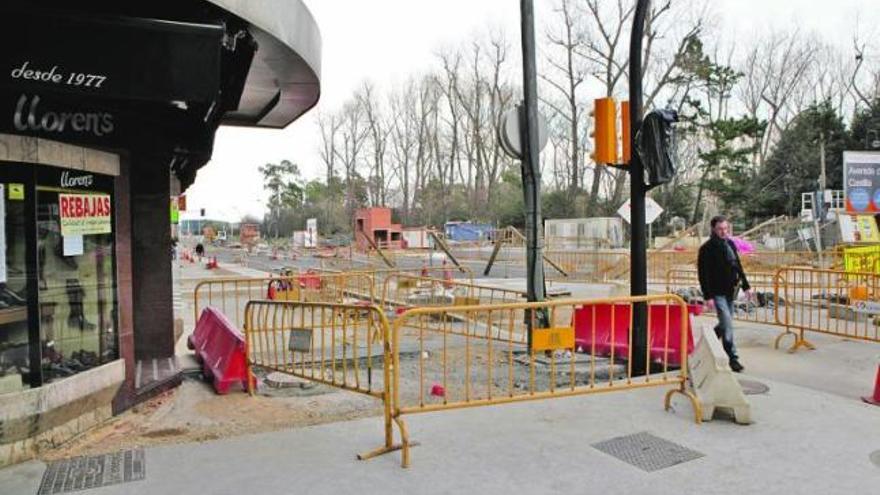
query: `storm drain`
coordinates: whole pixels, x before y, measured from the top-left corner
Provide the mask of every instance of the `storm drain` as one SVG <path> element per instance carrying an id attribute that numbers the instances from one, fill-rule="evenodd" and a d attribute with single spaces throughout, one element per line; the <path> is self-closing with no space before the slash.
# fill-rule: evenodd
<path id="1" fill-rule="evenodd" d="M 594 444 L 593 447 L 603 452 L 648 472 L 656 471 L 699 458 L 705 456 L 703 454 L 646 432 L 636 433 L 636 434 L 613 438 Z"/>
<path id="2" fill-rule="evenodd" d="M 49 464 L 44 474 L 37 495 L 46 495 L 66 493 L 145 479 L 145 462 L 143 449 L 131 449 L 103 455 L 76 457 L 53 462 Z"/>
<path id="3" fill-rule="evenodd" d="M 738 379 L 738 380 L 744 395 L 755 395 L 764 394 L 769 391 L 769 386 L 763 383 L 757 381 L 742 379 Z"/>

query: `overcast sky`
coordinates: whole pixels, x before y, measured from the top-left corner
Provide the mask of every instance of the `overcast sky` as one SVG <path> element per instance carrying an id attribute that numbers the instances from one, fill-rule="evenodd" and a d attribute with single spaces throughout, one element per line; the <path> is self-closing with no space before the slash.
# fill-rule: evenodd
<path id="1" fill-rule="evenodd" d="M 207 217 L 237 220 L 244 214 L 263 216 L 265 194 L 258 168 L 261 164 L 288 159 L 299 164 L 307 180 L 321 176 L 322 168 L 317 150 L 319 143 L 315 117 L 319 109 L 326 112 L 336 111 L 365 80 L 370 80 L 380 89 L 385 89 L 431 67 L 438 49 L 444 46 L 456 46 L 490 26 L 504 29 L 514 50 L 519 51 L 519 0 L 304 0 L 314 15 L 322 36 L 321 100 L 315 109 L 283 130 L 254 130 L 221 127 L 217 133 L 212 160 L 199 171 L 195 184 L 188 191 L 188 218 L 205 207 Z M 846 47 L 851 46 L 857 24 L 862 35 L 879 33 L 875 26 L 880 25 L 880 9 L 876 0 L 714 0 L 719 16 L 717 20 L 723 36 L 739 39 L 775 26 L 786 27 L 796 24 L 805 31 L 815 31 L 824 38 Z M 539 16 L 554 0 L 535 0 Z"/>

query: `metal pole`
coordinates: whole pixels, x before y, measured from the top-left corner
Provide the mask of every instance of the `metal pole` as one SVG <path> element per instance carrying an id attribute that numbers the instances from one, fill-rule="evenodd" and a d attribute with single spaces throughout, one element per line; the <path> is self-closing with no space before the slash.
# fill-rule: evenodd
<path id="1" fill-rule="evenodd" d="M 536 56 L 534 25 L 534 10 L 532 0 L 521 0 L 521 29 L 523 66 L 524 111 L 520 113 L 523 150 L 522 172 L 524 196 L 526 212 L 525 222 L 527 261 L 527 298 L 529 302 L 543 301 L 545 296 L 544 277 L 542 258 L 540 187 L 541 183 L 538 142 L 538 126 Z M 537 315 L 532 315 L 536 320 L 537 325 L 542 328 L 547 326 L 546 313 L 539 311 Z M 528 342 L 531 347 L 531 333 L 533 318 L 528 318 L 529 333 Z"/>
<path id="2" fill-rule="evenodd" d="M 637 151 L 636 138 L 642 124 L 642 41 L 647 13 L 650 7 L 650 0 L 638 0 L 631 32 L 629 63 L 629 90 L 631 131 L 630 136 L 632 153 L 630 165 L 631 200 L 631 296 L 642 296 L 647 294 L 647 261 L 645 211 L 646 185 L 644 181 L 644 166 Z M 636 303 L 633 308 L 632 347 L 632 372 L 635 377 L 648 373 L 646 356 L 647 346 L 647 307 L 645 303 Z"/>

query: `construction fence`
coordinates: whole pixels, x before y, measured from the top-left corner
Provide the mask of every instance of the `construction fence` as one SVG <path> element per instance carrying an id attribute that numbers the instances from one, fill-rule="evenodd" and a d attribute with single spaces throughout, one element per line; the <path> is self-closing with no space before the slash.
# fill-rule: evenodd
<path id="1" fill-rule="evenodd" d="M 595 300 L 573 300 L 531 303 L 423 307 L 403 311 L 389 322 L 379 307 L 315 302 L 275 301 L 251 301 L 246 305 L 244 326 L 249 366 L 278 371 L 381 399 L 384 407 L 385 441 L 379 449 L 359 456 L 364 459 L 402 448 L 402 466 L 409 466 L 411 441 L 404 419 L 405 415 L 456 409 L 652 387 L 669 388 L 664 405 L 668 409 L 672 393 L 681 393 L 692 402 L 697 423 L 701 419 L 700 403 L 687 389 L 687 355 L 691 340 L 684 302 L 675 296 L 663 295 Z M 612 305 L 630 317 L 637 302 L 659 309 L 649 311 L 647 361 L 652 363 L 652 374 L 635 377 L 632 367 L 634 348 L 629 330 L 609 336 L 615 344 L 602 350 L 608 337 L 595 318 L 578 318 L 577 313 L 594 314 L 601 305 Z M 577 353 L 577 345 L 591 339 L 594 343 Z M 394 443 L 393 423 L 398 427 L 400 443 Z M 533 328 L 530 346 L 526 337 L 529 328 Z M 631 328 L 631 321 L 623 321 L 623 327 Z"/>

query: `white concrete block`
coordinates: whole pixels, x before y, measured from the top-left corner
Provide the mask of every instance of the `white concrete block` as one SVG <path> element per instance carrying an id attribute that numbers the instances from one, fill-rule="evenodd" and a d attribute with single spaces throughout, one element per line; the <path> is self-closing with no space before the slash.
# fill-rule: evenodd
<path id="1" fill-rule="evenodd" d="M 702 404 L 703 420 L 708 421 L 712 419 L 716 408 L 728 408 L 733 410 L 736 423 L 743 424 L 751 423 L 751 417 L 750 404 L 743 393 L 740 385 L 729 366 L 729 359 L 716 335 L 712 329 L 704 326 L 701 330 L 701 337 L 688 362 L 691 381 L 695 393 Z"/>

